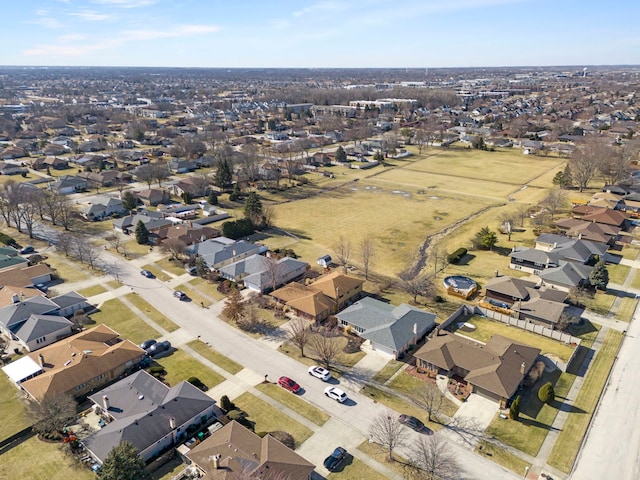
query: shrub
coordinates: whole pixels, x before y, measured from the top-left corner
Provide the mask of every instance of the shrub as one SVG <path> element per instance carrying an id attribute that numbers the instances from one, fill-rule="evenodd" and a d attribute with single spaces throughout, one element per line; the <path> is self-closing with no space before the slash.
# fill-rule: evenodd
<path id="1" fill-rule="evenodd" d="M 513 401 L 511 404 L 509 412 L 509 417 L 513 420 L 518 420 L 520 411 L 521 398 L 519 394 Z"/>
<path id="2" fill-rule="evenodd" d="M 227 417 L 231 420 L 234 420 L 254 432 L 254 424 L 246 418 L 246 414 L 243 410 L 235 409 L 227 413 Z"/>
<path id="3" fill-rule="evenodd" d="M 149 373 L 153 376 L 157 378 L 164 376 L 166 373 L 164 367 L 160 366 L 154 366 L 149 368 Z"/>
<path id="4" fill-rule="evenodd" d="M 269 434 L 284 445 L 293 450 L 295 447 L 295 441 L 293 436 L 287 432 L 283 431 L 272 431 L 274 432 L 269 432 Z"/>
<path id="5" fill-rule="evenodd" d="M 10 236 L 3 233 L 0 233 L 0 243 L 7 245 L 13 246 L 17 245 L 16 240 L 11 237 Z"/>
<path id="6" fill-rule="evenodd" d="M 555 394 L 554 389 L 551 382 L 546 382 L 538 391 L 538 398 L 543 402 L 548 404 L 555 399 Z"/>
<path id="7" fill-rule="evenodd" d="M 236 407 L 234 403 L 229 399 L 227 395 L 223 395 L 220 400 L 220 407 L 223 411 L 228 412 L 229 412 L 236 409 Z"/>
<path id="8" fill-rule="evenodd" d="M 457 264 L 467 253 L 467 249 L 462 247 L 460 248 L 459 248 L 455 251 L 453 253 L 449 254 L 447 259 L 449 263 Z"/>
<path id="9" fill-rule="evenodd" d="M 203 382 L 197 377 L 192 376 L 187 379 L 187 381 L 196 387 L 203 391 L 207 391 L 207 388 Z"/>

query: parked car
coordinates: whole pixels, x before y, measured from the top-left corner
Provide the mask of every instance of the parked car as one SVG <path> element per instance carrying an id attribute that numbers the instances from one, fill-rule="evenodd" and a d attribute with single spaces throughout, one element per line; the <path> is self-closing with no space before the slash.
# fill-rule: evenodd
<path id="1" fill-rule="evenodd" d="M 183 300 L 187 298 L 187 295 L 182 291 L 174 291 L 174 297 L 178 298 L 179 300 Z"/>
<path id="2" fill-rule="evenodd" d="M 35 285 L 35 289 L 36 288 L 42 292 L 47 294 L 48 288 L 44 283 L 39 283 Z"/>
<path id="3" fill-rule="evenodd" d="M 141 270 L 140 273 L 143 276 L 147 278 L 154 278 L 154 274 L 151 271 L 147 270 Z"/>
<path id="4" fill-rule="evenodd" d="M 347 451 L 342 447 L 337 447 L 323 462 L 324 467 L 331 471 L 336 470 L 339 465 L 343 462 L 347 455 Z"/>
<path id="5" fill-rule="evenodd" d="M 163 352 L 168 351 L 171 347 L 171 343 L 168 341 L 162 341 L 164 342 L 159 342 L 155 343 L 148 348 L 146 350 L 147 354 L 152 357 L 157 355 Z"/>
<path id="6" fill-rule="evenodd" d="M 424 423 L 415 417 L 408 415 L 403 414 L 399 416 L 399 422 L 404 425 L 418 432 L 422 432 L 425 426 Z"/>
<path id="7" fill-rule="evenodd" d="M 27 254 L 35 252 L 35 248 L 32 246 L 26 246 L 19 250 L 20 255 L 21 254 Z"/>
<path id="8" fill-rule="evenodd" d="M 318 366 L 311 366 L 308 370 L 309 375 L 313 376 L 322 380 L 323 381 L 328 381 L 331 377 L 331 373 L 326 369 L 322 367 Z"/>
<path id="9" fill-rule="evenodd" d="M 192 267 L 188 267 L 187 270 L 188 273 L 193 276 L 197 276 L 197 270 L 195 266 L 190 266 Z"/>
<path id="10" fill-rule="evenodd" d="M 300 386 L 294 381 L 288 377 L 284 376 L 281 376 L 278 380 L 278 384 L 285 389 L 293 393 L 298 393 L 299 389 L 300 391 Z"/>
<path id="11" fill-rule="evenodd" d="M 328 387 L 324 390 L 324 394 L 328 397 L 339 402 L 340 403 L 344 403 L 347 399 L 348 398 L 345 392 L 342 390 L 336 387 Z"/>
<path id="12" fill-rule="evenodd" d="M 138 346 L 141 348 L 144 350 L 145 350 L 149 348 L 153 345 L 157 343 L 158 342 L 154 339 L 149 339 L 144 341 Z"/>

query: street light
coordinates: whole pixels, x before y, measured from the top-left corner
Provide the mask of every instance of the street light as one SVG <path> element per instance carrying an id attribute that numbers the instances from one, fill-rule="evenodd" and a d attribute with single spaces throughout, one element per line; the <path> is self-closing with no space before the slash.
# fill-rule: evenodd
<path id="1" fill-rule="evenodd" d="M 529 466 L 525 466 L 524 469 L 525 470 L 524 474 L 524 478 L 526 478 L 530 467 Z"/>

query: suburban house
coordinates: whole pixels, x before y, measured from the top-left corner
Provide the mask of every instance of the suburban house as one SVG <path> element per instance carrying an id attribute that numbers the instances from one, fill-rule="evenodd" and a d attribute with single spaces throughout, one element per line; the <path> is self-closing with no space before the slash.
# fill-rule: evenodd
<path id="1" fill-rule="evenodd" d="M 0 308 L 0 333 L 10 337 L 13 331 L 17 330 L 31 315 L 53 314 L 55 315 L 59 308 L 51 299 L 39 295 L 27 298 L 14 297 L 12 303 Z"/>
<path id="2" fill-rule="evenodd" d="M 539 286 L 534 282 L 508 276 L 492 277 L 485 286 L 485 301 L 492 306 L 511 310 L 517 318 L 548 327 L 554 329 L 567 305 L 563 303 L 568 294 L 561 290 Z"/>
<path id="3" fill-rule="evenodd" d="M 222 267 L 239 261 L 250 256 L 263 253 L 267 251 L 267 247 L 258 245 L 242 240 L 237 241 L 224 237 L 217 237 L 189 246 L 186 250 L 188 255 L 195 256 L 199 256 L 203 258 L 210 270 L 217 270 Z"/>
<path id="4" fill-rule="evenodd" d="M 38 296 L 45 296 L 45 293 L 36 288 L 26 287 L 18 287 L 9 285 L 0 286 L 0 308 L 11 304 L 21 300 Z"/>
<path id="5" fill-rule="evenodd" d="M 49 168 L 55 170 L 61 170 L 69 168 L 68 159 L 54 156 L 48 156 L 46 157 L 42 157 L 35 159 L 32 163 L 32 168 L 36 170 L 43 170 Z M 63 152 L 65 150 L 63 147 Z"/>
<path id="6" fill-rule="evenodd" d="M 88 187 L 88 183 L 86 179 L 80 178 L 76 176 L 67 175 L 58 178 L 53 184 L 49 185 L 51 189 L 61 194 L 70 194 L 75 193 L 86 190 Z"/>
<path id="7" fill-rule="evenodd" d="M 27 170 L 18 163 L 0 161 L 0 175 L 18 175 Z"/>
<path id="8" fill-rule="evenodd" d="M 572 262 L 560 261 L 558 267 L 546 269 L 538 274 L 541 281 L 541 285 L 569 292 L 574 287 L 586 286 L 590 285 L 589 276 L 593 268 L 592 266 L 586 265 L 576 262 Z"/>
<path id="9" fill-rule="evenodd" d="M 362 295 L 363 280 L 342 274 L 338 270 L 329 274 L 322 276 L 309 285 L 305 285 L 297 283 L 291 283 L 269 294 L 277 301 L 284 304 L 293 309 L 296 315 L 316 321 L 320 321 L 337 312 L 341 307 L 359 299 Z"/>
<path id="10" fill-rule="evenodd" d="M 396 359 L 400 358 L 409 350 L 419 342 L 421 338 L 435 328 L 436 315 L 404 304 L 394 306 L 369 297 L 365 297 L 340 312 L 336 316 L 340 326 L 367 340 L 372 349 L 391 355 Z"/>
<path id="11" fill-rule="evenodd" d="M 223 278 L 236 282 L 243 282 L 245 287 L 251 290 L 263 293 L 274 290 L 279 286 L 289 282 L 302 276 L 306 271 L 308 267 L 308 263 L 288 257 L 284 257 L 279 259 L 266 257 L 258 254 L 254 254 L 236 262 L 218 268 L 219 275 Z"/>
<path id="12" fill-rule="evenodd" d="M 187 177 L 181 179 L 172 186 L 172 191 L 173 195 L 180 197 L 185 194 L 191 195 L 193 197 L 201 197 L 208 194 L 212 187 L 208 184 L 203 184 L 202 178 L 192 177 Z"/>
<path id="13" fill-rule="evenodd" d="M 23 390 L 31 397 L 39 401 L 48 395 L 68 394 L 77 397 L 81 397 L 91 391 L 116 379 L 126 372 L 131 371 L 145 358 L 145 352 L 131 341 L 120 339 L 115 331 L 104 325 L 99 325 L 54 343 L 27 355 L 11 363 L 3 368 L 6 374 Z"/>
<path id="14" fill-rule="evenodd" d="M 620 239 L 621 228 L 614 226 L 573 218 L 567 218 L 556 221 L 556 226 L 568 237 L 581 239 L 589 241 L 603 243 L 612 246 Z"/>
<path id="15" fill-rule="evenodd" d="M 126 211 L 123 206 L 123 201 L 119 198 L 103 196 L 95 199 L 91 202 L 80 207 L 79 212 L 86 220 L 100 220 L 113 215 L 118 215 L 126 213 Z"/>
<path id="16" fill-rule="evenodd" d="M 175 173 L 184 173 L 193 172 L 198 167 L 195 163 L 189 160 L 175 158 L 171 158 L 167 164 L 169 170 Z"/>
<path id="17" fill-rule="evenodd" d="M 186 246 L 192 245 L 196 243 L 205 241 L 212 238 L 221 237 L 221 231 L 215 228 L 203 226 L 190 222 L 188 223 L 184 223 L 160 227 L 157 231 L 160 245 L 161 244 L 168 241 L 180 241 Z"/>
<path id="18" fill-rule="evenodd" d="M 126 234 L 130 234 L 135 232 L 135 229 L 139 221 L 143 223 L 149 232 L 159 228 L 172 225 L 173 221 L 165 219 L 161 213 L 148 211 L 145 211 L 140 213 L 132 215 L 128 215 L 121 218 L 115 219 L 112 223 L 115 230 L 120 231 Z"/>
<path id="19" fill-rule="evenodd" d="M 130 173 L 113 170 L 105 170 L 97 172 L 82 172 L 77 175 L 79 177 L 87 180 L 90 185 L 99 187 L 101 186 L 108 187 L 119 183 L 122 184 L 132 183 L 133 177 Z"/>
<path id="20" fill-rule="evenodd" d="M 140 370 L 90 396 L 95 411 L 106 419 L 106 425 L 83 440 L 82 444 L 101 465 L 112 449 L 123 441 L 130 441 L 138 450 L 143 460 L 148 461 L 157 456 L 169 448 L 186 440 L 196 431 L 214 421 L 221 414 L 213 399 L 187 381 L 182 381 L 171 388 L 155 378 L 144 370 Z"/>
<path id="21" fill-rule="evenodd" d="M 629 224 L 629 214 L 619 210 L 615 210 L 610 208 L 586 205 L 579 205 L 572 208 L 571 213 L 574 218 L 578 218 L 587 221 L 609 225 L 616 226 L 623 230 L 627 228 Z"/>
<path id="22" fill-rule="evenodd" d="M 20 266 L 24 267 L 28 265 L 28 260 L 12 252 L 7 248 L 3 248 L 3 251 L 8 253 L 0 253 L 0 272 L 10 270 Z"/>
<path id="23" fill-rule="evenodd" d="M 56 315 L 42 315 L 32 314 L 25 322 L 19 325 L 13 333 L 13 338 L 17 340 L 27 351 L 31 352 L 45 347 L 60 340 L 69 336 L 73 333 L 73 323 L 64 317 Z"/>
<path id="24" fill-rule="evenodd" d="M 229 480 L 237 478 L 242 478 L 259 480 L 273 478 L 280 478 L 290 480 L 310 480 L 315 466 L 268 434 L 262 438 L 235 421 L 231 421 L 184 455 L 200 473 L 199 477 L 208 480 Z"/>
<path id="25" fill-rule="evenodd" d="M 167 203 L 170 199 L 170 195 L 168 191 L 160 188 L 151 188 L 138 192 L 133 192 L 134 196 L 145 206 L 156 206 L 163 203 Z"/>
<path id="26" fill-rule="evenodd" d="M 26 263 L 20 263 L 17 267 L 0 271 L 0 285 L 29 288 L 40 283 L 46 283 L 51 281 L 54 272 L 48 265 L 41 263 L 30 266 Z"/>
<path id="27" fill-rule="evenodd" d="M 506 407 L 509 401 L 518 390 L 526 376 L 536 362 L 541 349 L 518 343 L 499 335 L 495 335 L 485 344 L 444 331 L 438 333 L 430 338 L 414 355 L 419 369 L 427 370 L 433 374 L 442 374 L 458 378 L 467 384 L 467 390 L 499 403 L 501 408 Z"/>

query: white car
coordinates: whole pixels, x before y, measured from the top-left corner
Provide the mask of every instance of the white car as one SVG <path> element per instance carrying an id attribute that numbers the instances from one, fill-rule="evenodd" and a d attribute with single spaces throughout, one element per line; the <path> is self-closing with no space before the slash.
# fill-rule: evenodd
<path id="1" fill-rule="evenodd" d="M 347 399 L 348 398 L 345 392 L 342 390 L 338 388 L 334 387 L 328 387 L 324 390 L 324 394 L 328 397 L 337 401 L 340 403 L 344 403 Z"/>
<path id="2" fill-rule="evenodd" d="M 320 379 L 325 382 L 329 380 L 331 377 L 331 373 L 326 369 L 322 367 L 318 366 L 311 366 L 308 370 L 309 375 L 313 376 Z"/>

